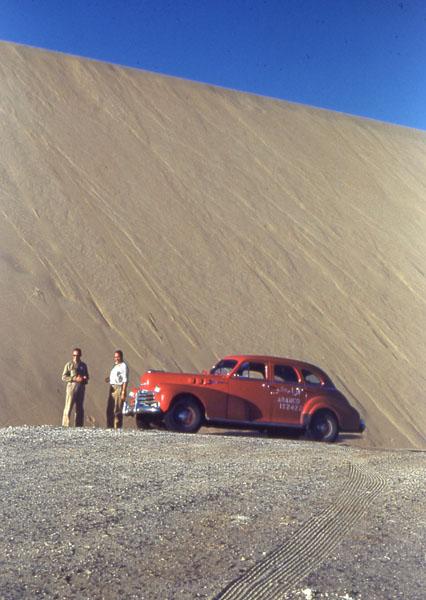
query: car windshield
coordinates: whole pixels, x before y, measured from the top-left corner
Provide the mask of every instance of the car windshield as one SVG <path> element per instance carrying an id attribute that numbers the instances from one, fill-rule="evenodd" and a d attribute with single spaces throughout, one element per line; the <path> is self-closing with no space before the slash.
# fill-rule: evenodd
<path id="1" fill-rule="evenodd" d="M 226 375 L 230 373 L 233 369 L 237 363 L 237 361 L 232 359 L 225 359 L 220 361 L 210 370 L 210 374 L 219 375 Z"/>

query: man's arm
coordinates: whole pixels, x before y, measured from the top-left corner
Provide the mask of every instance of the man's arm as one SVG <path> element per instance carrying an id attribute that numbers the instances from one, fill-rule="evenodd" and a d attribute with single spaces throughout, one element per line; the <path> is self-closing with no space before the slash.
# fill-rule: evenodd
<path id="1" fill-rule="evenodd" d="M 126 398 L 127 390 L 129 375 L 129 370 L 127 364 L 125 365 L 124 380 L 122 386 L 121 394 L 121 398 L 124 399 Z"/>
<path id="2" fill-rule="evenodd" d="M 69 363 L 66 363 L 66 364 L 63 371 L 62 377 L 62 381 L 67 382 L 67 383 L 72 381 L 71 372 L 70 373 Z"/>

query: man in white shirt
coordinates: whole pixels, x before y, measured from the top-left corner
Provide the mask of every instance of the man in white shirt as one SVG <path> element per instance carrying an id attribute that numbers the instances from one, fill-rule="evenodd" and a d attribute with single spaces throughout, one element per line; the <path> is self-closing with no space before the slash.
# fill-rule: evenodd
<path id="1" fill-rule="evenodd" d="M 122 419 L 123 421 L 122 411 L 123 403 L 126 397 L 129 375 L 129 370 L 127 365 L 123 359 L 123 352 L 117 349 L 114 353 L 114 365 L 110 373 L 110 376 L 104 380 L 110 384 L 107 407 L 107 427 L 118 429 L 122 429 Z"/>

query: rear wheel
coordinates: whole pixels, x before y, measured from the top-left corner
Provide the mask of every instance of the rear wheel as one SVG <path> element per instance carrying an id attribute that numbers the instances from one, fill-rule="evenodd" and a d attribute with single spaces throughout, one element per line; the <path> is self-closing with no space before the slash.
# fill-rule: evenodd
<path id="1" fill-rule="evenodd" d="M 191 433 L 195 433 L 200 427 L 202 423 L 203 417 L 202 411 L 197 401 L 190 397 L 182 397 L 175 402 L 166 413 L 163 420 L 165 425 L 168 430 L 173 431 Z"/>
<path id="2" fill-rule="evenodd" d="M 309 432 L 312 438 L 318 441 L 329 442 L 334 442 L 338 436 L 338 423 L 336 418 L 332 412 L 322 410 L 313 415 L 309 428 Z"/>

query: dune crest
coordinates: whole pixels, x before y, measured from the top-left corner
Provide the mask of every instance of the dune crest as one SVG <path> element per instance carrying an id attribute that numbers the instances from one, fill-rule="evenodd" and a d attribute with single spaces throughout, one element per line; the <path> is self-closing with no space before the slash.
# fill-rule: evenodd
<path id="1" fill-rule="evenodd" d="M 308 360 L 324 368 L 367 420 L 365 443 L 373 446 L 424 447 L 426 418 L 424 362 L 426 314 L 425 309 L 426 133 L 344 115 L 8 43 L 0 43 L 0 170 L 2 184 L 0 193 L 1 361 L 0 425 L 59 424 L 65 394 L 60 375 L 74 345 L 81 346 L 92 377 L 86 395 L 86 423 L 105 425 L 105 383 L 115 348 L 123 348 L 134 380 L 147 368 L 194 370 L 205 368 L 226 353 L 266 353 Z"/>

